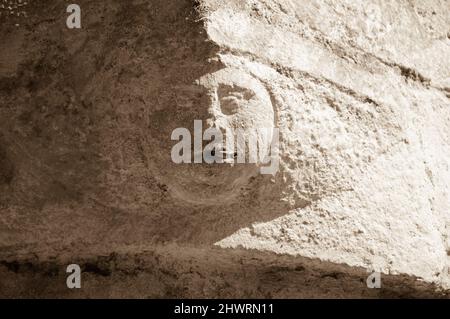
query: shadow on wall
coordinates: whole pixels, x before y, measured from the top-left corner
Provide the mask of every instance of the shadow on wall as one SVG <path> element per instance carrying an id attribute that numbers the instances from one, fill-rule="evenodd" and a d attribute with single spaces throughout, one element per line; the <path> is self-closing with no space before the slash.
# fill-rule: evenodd
<path id="1" fill-rule="evenodd" d="M 11 183 L 14 176 L 14 168 L 13 164 L 8 156 L 1 139 L 0 138 L 0 184 L 1 186 L 8 185 Z"/>
<path id="2" fill-rule="evenodd" d="M 262 93 L 258 95 L 241 84 L 223 96 L 223 88 L 232 87 L 243 79 L 223 78 L 210 88 L 198 82 L 225 67 L 216 59 L 218 48 L 209 42 L 202 24 L 195 12 L 195 1 L 112 2 L 108 4 L 85 0 L 79 3 L 84 10 L 82 30 L 68 30 L 64 28 L 65 11 L 63 5 L 48 0 L 48 11 L 43 5 L 31 4 L 30 15 L 23 26 L 4 29 L 9 33 L 24 32 L 21 48 L 23 56 L 15 75 L 0 75 L 0 87 L 5 88 L 2 104 L 11 106 L 1 109 L 1 131 L 13 157 L 2 157 L 2 183 L 11 182 L 13 162 L 15 178 L 4 204 L 14 205 L 16 211 L 6 210 L 4 215 L 15 228 L 3 245 L 8 248 L 29 241 L 43 246 L 49 240 L 67 246 L 74 242 L 101 242 L 112 250 L 120 243 L 177 241 L 210 245 L 255 221 L 268 221 L 287 213 L 288 208 L 279 201 L 281 195 L 269 176 L 253 175 L 254 168 L 239 170 L 221 165 L 197 164 L 176 167 L 170 157 L 172 147 L 171 132 L 178 127 L 192 128 L 194 119 L 202 120 L 205 127 L 219 119 L 212 116 L 211 92 L 217 89 L 224 104 L 244 89 L 246 105 L 258 104 L 258 97 L 267 100 L 255 80 L 251 88 Z M 235 116 L 233 125 L 245 124 L 245 113 Z M 186 198 L 204 192 L 200 200 Z M 32 216 L 18 222 L 19 215 Z M 34 28 L 41 24 L 46 28 Z"/>
<path id="3" fill-rule="evenodd" d="M 421 282 L 411 276 L 381 275 L 381 289 L 368 289 L 366 281 L 369 274 L 363 269 L 303 258 L 246 250 L 201 249 L 183 246 L 170 245 L 150 248 L 140 252 L 115 253 L 102 257 L 77 258 L 68 260 L 48 261 L 32 259 L 0 262 L 0 298 L 190 298 L 448 298 L 449 295 L 441 292 L 432 284 Z M 74 262 L 78 263 L 82 269 L 81 280 L 82 289 L 67 289 L 65 266 Z"/>

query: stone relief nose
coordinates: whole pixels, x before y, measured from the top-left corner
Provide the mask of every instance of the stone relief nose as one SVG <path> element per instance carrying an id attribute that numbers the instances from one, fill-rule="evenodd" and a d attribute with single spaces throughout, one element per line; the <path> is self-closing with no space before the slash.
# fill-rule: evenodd
<path id="1" fill-rule="evenodd" d="M 215 128 L 219 129 L 222 133 L 226 134 L 225 130 L 229 128 L 228 120 L 226 115 L 222 113 L 219 100 L 217 94 L 217 92 L 212 92 L 210 95 L 208 110 L 208 113 L 207 126 L 211 128 Z"/>

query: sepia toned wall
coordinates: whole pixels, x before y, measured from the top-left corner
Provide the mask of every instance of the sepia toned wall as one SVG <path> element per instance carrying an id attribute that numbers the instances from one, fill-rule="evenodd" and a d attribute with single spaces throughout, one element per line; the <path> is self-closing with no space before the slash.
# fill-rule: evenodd
<path id="1" fill-rule="evenodd" d="M 240 1 L 190 0 L 78 1 L 82 11 L 82 29 L 66 28 L 68 2 L 50 0 L 0 8 L 0 84 L 0 297 L 275 297 L 386 297 L 445 296 L 449 285 L 450 217 L 449 172 L 450 146 L 450 14 L 448 1 L 417 1 L 251 0 Z M 204 127 L 227 129 L 271 127 L 279 130 L 279 167 L 275 175 L 259 174 L 259 164 L 175 164 L 171 158 L 172 132 L 178 128 L 194 129 L 194 120 L 200 120 Z M 66 266 L 73 263 L 82 265 L 85 288 L 72 292 L 65 286 Z M 368 290 L 365 279 L 373 271 L 382 273 L 383 284 L 380 290 Z"/>

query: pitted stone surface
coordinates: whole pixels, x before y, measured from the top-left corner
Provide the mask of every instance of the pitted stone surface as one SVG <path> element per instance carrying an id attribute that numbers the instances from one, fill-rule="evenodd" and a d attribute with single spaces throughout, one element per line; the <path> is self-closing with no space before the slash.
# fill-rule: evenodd
<path id="1" fill-rule="evenodd" d="M 0 296 L 28 296 L 29 278 L 39 277 L 39 282 L 52 282 L 48 273 L 74 259 L 89 265 L 87 269 L 103 269 L 104 256 L 110 256 L 106 271 L 92 271 L 91 291 L 84 296 L 274 297 L 329 296 L 331 290 L 341 297 L 418 296 L 449 288 L 450 242 L 450 7 L 448 0 L 413 1 L 261 0 L 187 0 L 79 1 L 83 14 L 82 30 L 65 29 L 66 4 L 51 0 L 0 8 L 0 31 L 4 40 L 0 45 L 0 265 Z M 258 174 L 258 165 L 176 164 L 171 160 L 172 130 L 182 127 L 193 130 L 194 120 L 201 120 L 204 126 L 233 129 L 266 126 L 280 129 L 280 169 L 275 176 Z M 358 287 L 367 271 L 381 271 L 391 286 L 378 295 L 364 292 L 365 287 Z M 289 285 L 276 295 L 278 277 L 285 286 L 290 275 L 300 285 L 312 278 L 317 289 L 299 291 Z M 241 285 L 232 273 L 244 272 L 243 263 L 256 271 Z M 154 284 L 146 286 L 127 274 L 140 273 Z M 62 291 L 57 288 L 32 295 L 54 296 Z M 269 281 L 269 286 L 259 287 L 257 276 Z M 7 10 L 24 10 L 25 14 L 4 14 Z M 140 286 L 134 295 L 126 290 L 131 285 Z M 186 265 L 194 265 L 198 275 L 193 275 Z M 153 271 L 143 266 L 145 262 L 154 265 Z M 13 289 L 16 278 L 23 286 Z M 189 278 L 197 282 L 188 290 Z"/>

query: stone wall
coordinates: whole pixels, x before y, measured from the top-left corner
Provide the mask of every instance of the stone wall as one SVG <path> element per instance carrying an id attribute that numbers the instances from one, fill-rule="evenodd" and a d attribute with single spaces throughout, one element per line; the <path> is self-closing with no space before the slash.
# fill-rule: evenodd
<path id="1" fill-rule="evenodd" d="M 0 11 L 0 86 L 0 297 L 51 297 L 442 297 L 449 287 L 450 215 L 449 181 L 450 177 L 450 2 L 443 0 L 418 1 L 250 0 L 188 0 L 78 1 L 82 11 L 82 29 L 66 28 L 66 2 L 47 0 L 14 7 L 4 4 Z M 175 164 L 171 158 L 171 132 L 180 127 L 193 130 L 195 120 L 223 130 L 264 126 L 279 129 L 280 164 L 276 175 L 259 174 L 259 165 Z M 65 266 L 78 262 L 84 271 L 86 287 L 74 293 L 65 286 Z M 365 282 L 369 271 L 382 272 L 383 284 L 380 290 L 369 290 Z M 21 9 L 19 16 L 7 12 Z"/>

